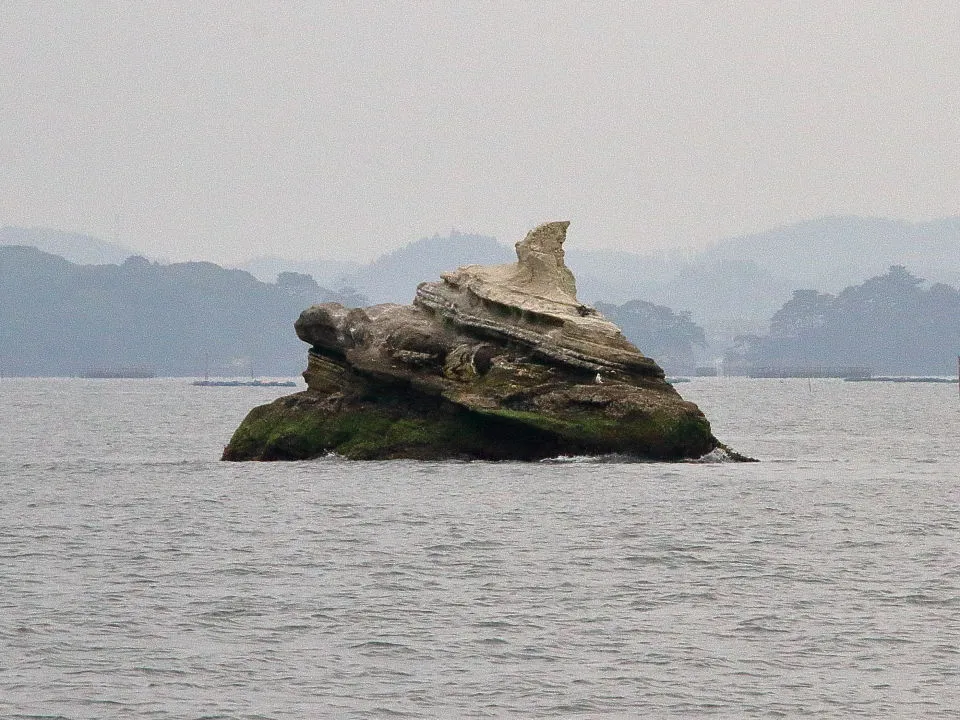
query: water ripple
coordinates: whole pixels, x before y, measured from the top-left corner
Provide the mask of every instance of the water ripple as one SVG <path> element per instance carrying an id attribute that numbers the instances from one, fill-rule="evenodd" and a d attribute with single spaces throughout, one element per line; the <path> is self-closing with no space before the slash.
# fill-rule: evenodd
<path id="1" fill-rule="evenodd" d="M 139 386 L 136 405 L 120 394 L 97 395 L 90 384 L 22 382 L 0 401 L 30 405 L 28 414 L 0 416 L 0 435 L 10 444 L 0 466 L 0 716 L 13 718 L 590 717 L 953 717 L 960 702 L 960 503 L 953 472 L 960 458 L 948 442 L 932 457 L 930 426 L 954 438 L 960 431 L 954 396 L 940 398 L 937 388 L 860 389 L 823 384 L 830 392 L 796 395 L 808 385 L 753 383 L 748 394 L 719 381 L 687 383 L 726 440 L 765 461 L 756 465 L 631 463 L 619 458 L 538 463 L 349 463 L 336 458 L 295 464 L 221 464 L 215 454 L 252 399 L 202 394 L 168 380 Z M 878 418 L 854 440 L 839 430 L 867 415 Z M 84 413 L 97 415 L 97 429 L 83 426 Z"/>

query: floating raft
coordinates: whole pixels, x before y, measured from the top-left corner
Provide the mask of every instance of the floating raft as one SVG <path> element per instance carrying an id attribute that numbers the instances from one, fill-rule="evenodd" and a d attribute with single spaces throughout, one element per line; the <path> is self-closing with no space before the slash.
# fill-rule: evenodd
<path id="1" fill-rule="evenodd" d="M 934 383 L 957 384 L 959 380 L 951 378 L 934 376 L 930 377 L 900 377 L 880 376 L 878 377 L 848 377 L 843 379 L 848 382 L 881 382 L 904 383 Z"/>
<path id="2" fill-rule="evenodd" d="M 287 381 L 273 381 L 251 380 L 247 381 L 239 380 L 198 380 L 190 383 L 195 386 L 208 387 L 296 387 L 296 382 L 291 380 Z"/>
<path id="3" fill-rule="evenodd" d="M 136 366 L 138 367 L 102 367 L 85 369 L 79 373 L 79 377 L 85 379 L 148 379 L 156 377 L 155 372 L 149 368 Z"/>

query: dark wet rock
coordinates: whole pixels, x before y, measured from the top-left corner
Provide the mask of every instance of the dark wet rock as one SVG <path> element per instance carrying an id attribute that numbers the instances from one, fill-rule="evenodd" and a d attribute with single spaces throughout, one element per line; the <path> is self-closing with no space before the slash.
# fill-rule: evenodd
<path id="1" fill-rule="evenodd" d="M 700 409 L 680 397 L 657 364 L 628 342 L 615 325 L 576 299 L 575 279 L 564 263 L 563 245 L 568 222 L 540 225 L 517 244 L 518 263 L 499 266 L 465 266 L 418 286 L 413 305 L 382 305 L 352 310 L 331 302 L 306 309 L 294 325 L 298 336 L 308 344 L 307 390 L 253 410 L 237 430 L 224 453 L 224 459 L 302 459 L 333 453 L 357 459 L 418 458 L 510 459 L 529 460 L 565 455 L 623 454 L 657 460 L 695 459 L 721 447 Z"/>

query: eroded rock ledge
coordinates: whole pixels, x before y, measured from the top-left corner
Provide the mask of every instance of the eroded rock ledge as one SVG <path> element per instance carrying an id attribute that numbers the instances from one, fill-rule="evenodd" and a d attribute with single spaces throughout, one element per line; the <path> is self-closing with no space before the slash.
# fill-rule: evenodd
<path id="1" fill-rule="evenodd" d="M 294 328 L 308 345 L 307 390 L 254 409 L 235 432 L 222 457 L 229 460 L 305 459 L 333 453 L 355 459 L 495 459 L 533 460 L 564 455 L 595 455 L 617 453 L 658 460 L 696 459 L 720 447 L 700 409 L 678 396 L 658 365 L 629 343 L 615 325 L 576 299 L 575 279 L 564 263 L 563 246 L 569 222 L 553 222 L 536 227 L 517 246 L 518 263 L 499 266 L 465 266 L 419 286 L 412 306 L 388 304 L 352 310 L 331 302 L 304 310 Z"/>

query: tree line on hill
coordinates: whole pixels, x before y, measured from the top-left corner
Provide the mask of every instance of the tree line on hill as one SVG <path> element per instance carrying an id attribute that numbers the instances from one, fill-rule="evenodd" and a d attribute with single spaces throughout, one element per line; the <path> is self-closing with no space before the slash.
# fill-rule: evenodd
<path id="1" fill-rule="evenodd" d="M 248 273 L 205 262 L 162 264 L 135 255 L 116 265 L 79 265 L 30 247 L 0 246 L 0 373 L 11 375 L 75 375 L 92 366 L 146 366 L 166 375 L 262 375 L 294 375 L 304 368 L 304 349 L 290 327 L 302 309 L 316 302 L 336 301 L 352 307 L 368 304 L 368 298 L 349 288 L 333 291 L 320 286 L 309 274 L 281 270 L 272 283 L 259 280 Z M 732 347 L 711 344 L 711 328 L 690 312 L 640 298 L 617 302 L 587 299 L 624 331 L 625 336 L 672 374 L 687 374 L 722 353 L 728 370 L 747 372 L 754 367 L 819 367 L 862 366 L 882 374 L 952 374 L 960 347 L 960 293 L 947 283 L 926 283 L 899 264 L 886 272 L 832 294 L 815 290 L 796 290 L 770 317 L 767 333 L 738 333 Z M 368 269 L 369 279 L 393 272 L 395 283 L 383 290 L 411 300 L 417 283 L 461 263 L 510 261 L 505 249 L 490 238 L 461 235 L 421 241 L 384 257 Z M 414 272 L 412 268 L 429 250 L 452 245 Z"/>
<path id="2" fill-rule="evenodd" d="M 347 287 L 334 292 L 322 287 L 308 274 L 282 271 L 273 283 L 261 282 L 247 272 L 204 262 L 161 264 L 133 255 L 120 264 L 79 265 L 32 247 L 0 246 L 0 374 L 26 376 L 75 376 L 89 369 L 148 368 L 163 376 L 197 376 L 209 372 L 216 375 L 296 375 L 305 366 L 305 349 L 291 327 L 302 310 L 313 303 L 336 302 L 355 308 L 369 304 L 366 297 Z M 704 331 L 685 315 L 650 303 L 634 301 L 621 305 L 599 305 L 649 355 L 680 367 L 690 364 L 696 348 L 704 344 Z"/>
<path id="3" fill-rule="evenodd" d="M 268 375 L 293 376 L 305 367 L 304 347 L 291 328 L 302 309 L 316 302 L 335 301 L 354 306 L 366 304 L 365 298 L 349 291 L 333 292 L 319 286 L 309 275 L 282 272 L 275 283 L 262 283 L 244 271 L 226 269 L 209 262 L 159 264 L 134 255 L 118 265 L 77 265 L 30 247 L 0 247 L 0 370 L 7 375 L 34 376 L 73 376 L 94 368 L 148 368 L 161 375 L 196 376 L 209 372 L 224 376 Z"/>
<path id="4" fill-rule="evenodd" d="M 697 251 L 626 252 L 593 247 L 578 236 L 576 222 L 571 227 L 565 248 L 566 262 L 575 275 L 580 299 L 589 304 L 600 302 L 620 304 L 637 299 L 691 313 L 689 318 L 706 329 L 708 341 L 715 345 L 719 336 L 726 342 L 736 334 L 764 332 L 772 315 L 791 298 L 794 289 L 808 287 L 832 294 L 886 271 L 890 265 L 901 264 L 931 281 L 960 286 L 960 218 L 946 218 L 919 223 L 876 218 L 829 217 L 723 240 Z M 275 261 L 268 265 L 249 263 L 249 267 L 296 270 L 312 274 L 324 286 L 354 286 L 373 302 L 410 302 L 418 282 L 437 279 L 441 272 L 466 264 L 498 264 L 516 261 L 513 246 L 486 235 L 452 232 L 447 236 L 426 237 L 384 254 L 368 264 L 351 268 L 332 262 Z M 274 275 L 260 279 L 272 281 Z"/>
<path id="5" fill-rule="evenodd" d="M 620 304 L 637 299 L 689 313 L 690 319 L 705 329 L 711 356 L 718 356 L 737 334 L 764 334 L 771 316 L 788 301 L 796 288 L 812 288 L 834 294 L 867 278 L 881 275 L 890 265 L 903 265 L 931 282 L 960 286 L 960 216 L 917 222 L 878 218 L 841 216 L 814 219 L 753 234 L 723 239 L 699 250 L 629 252 L 596 248 L 597 238 L 580 238 L 575 220 L 566 246 L 566 261 L 576 277 L 580 300 L 592 305 L 601 302 Z M 273 283 L 282 270 L 309 274 L 323 287 L 353 286 L 372 302 L 410 302 L 419 282 L 438 279 L 440 273 L 465 264 L 497 264 L 515 261 L 513 246 L 484 235 L 451 231 L 448 236 L 426 237 L 386 253 L 363 265 L 340 256 L 325 259 L 262 257 L 240 265 L 263 282 Z M 80 264 L 119 263 L 136 250 L 85 235 L 41 228 L 0 227 L 0 245 L 30 245 Z M 392 246 L 394 238 L 384 238 L 386 246 Z"/>
<path id="6" fill-rule="evenodd" d="M 769 333 L 765 336 L 743 335 L 738 337 L 736 346 L 727 355 L 728 364 L 733 367 L 862 367 L 880 374 L 929 375 L 953 375 L 956 371 L 956 358 L 960 350 L 960 291 L 941 282 L 928 285 L 901 265 L 893 265 L 885 274 L 870 278 L 860 284 L 848 287 L 835 295 L 808 289 L 798 290 L 771 318 Z"/>

